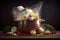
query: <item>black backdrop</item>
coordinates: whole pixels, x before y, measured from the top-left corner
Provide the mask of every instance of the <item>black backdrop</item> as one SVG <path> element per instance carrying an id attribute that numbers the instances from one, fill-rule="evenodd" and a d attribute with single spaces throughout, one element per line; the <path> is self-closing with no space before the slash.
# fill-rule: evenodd
<path id="1" fill-rule="evenodd" d="M 40 1 L 42 0 L 23 0 L 25 1 L 21 0 L 13 0 L 15 1 L 11 0 L 1 0 L 0 3 L 1 4 L 0 7 L 0 30 L 2 30 L 5 26 L 9 25 L 13 25 L 14 22 L 13 21 L 11 15 L 12 8 L 15 6 L 21 5 L 26 6 L 30 6 L 35 4 L 39 2 Z M 57 1 L 54 0 L 54 1 L 49 0 L 51 1 L 45 0 L 44 1 L 44 3 L 42 9 L 42 16 L 41 17 L 46 20 L 46 23 L 48 23 L 54 26 L 56 30 L 60 30 L 60 24 L 59 26 L 60 16 L 59 18 L 60 14 L 59 16 L 60 12 L 60 5 L 59 1 L 55 0 Z"/>

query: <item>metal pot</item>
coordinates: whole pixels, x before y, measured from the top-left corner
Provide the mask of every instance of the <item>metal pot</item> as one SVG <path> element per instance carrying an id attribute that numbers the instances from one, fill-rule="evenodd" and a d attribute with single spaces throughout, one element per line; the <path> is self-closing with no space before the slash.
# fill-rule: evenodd
<path id="1" fill-rule="evenodd" d="M 31 30 L 37 30 L 40 26 L 39 20 L 20 20 L 18 24 L 18 30 L 19 32 L 30 33 Z"/>

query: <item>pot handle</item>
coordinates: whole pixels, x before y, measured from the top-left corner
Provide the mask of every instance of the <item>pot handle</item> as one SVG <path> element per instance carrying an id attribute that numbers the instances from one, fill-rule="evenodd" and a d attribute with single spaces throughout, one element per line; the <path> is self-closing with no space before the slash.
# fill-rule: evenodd
<path id="1" fill-rule="evenodd" d="M 45 20 L 43 19 L 39 19 L 40 22 L 45 22 Z"/>

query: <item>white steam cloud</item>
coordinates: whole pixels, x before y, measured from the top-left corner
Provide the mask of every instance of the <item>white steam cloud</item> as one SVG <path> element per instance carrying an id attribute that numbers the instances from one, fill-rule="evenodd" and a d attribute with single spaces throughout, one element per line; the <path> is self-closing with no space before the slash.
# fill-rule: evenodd
<path id="1" fill-rule="evenodd" d="M 26 8 L 24 8 L 22 6 L 18 6 L 18 7 L 13 8 L 12 13 L 13 13 L 13 18 L 14 18 L 14 21 L 19 21 L 21 16 L 22 17 L 22 14 L 27 13 L 26 10 L 25 10 Z M 37 4 L 29 7 L 31 10 L 33 10 L 36 14 L 41 17 L 41 8 L 42 8 L 43 2 L 37 3 Z M 23 10 L 23 9 L 25 9 Z M 22 8 L 22 9 L 21 8 Z M 21 9 L 21 10 L 20 10 Z M 28 11 L 29 12 L 29 11 Z"/>

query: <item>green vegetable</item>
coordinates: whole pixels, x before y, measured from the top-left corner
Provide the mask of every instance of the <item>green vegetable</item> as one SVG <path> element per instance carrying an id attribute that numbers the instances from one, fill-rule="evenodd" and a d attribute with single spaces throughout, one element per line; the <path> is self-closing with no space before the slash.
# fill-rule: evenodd
<path id="1" fill-rule="evenodd" d="M 10 32 L 11 30 L 11 26 L 6 26 L 3 28 L 3 32 Z"/>
<path id="2" fill-rule="evenodd" d="M 47 24 L 43 23 L 45 24 L 42 24 L 42 27 L 46 30 L 44 31 L 48 30 L 52 32 L 54 31 L 56 34 L 56 32 L 55 28 L 51 25 Z"/>

